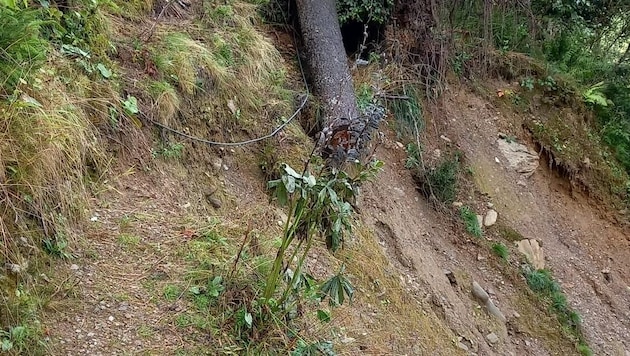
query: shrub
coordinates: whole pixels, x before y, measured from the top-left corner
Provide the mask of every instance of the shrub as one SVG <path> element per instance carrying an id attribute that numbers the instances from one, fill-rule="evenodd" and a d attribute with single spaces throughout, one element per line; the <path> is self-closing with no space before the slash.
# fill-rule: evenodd
<path id="1" fill-rule="evenodd" d="M 445 157 L 435 168 L 430 168 L 426 170 L 419 168 L 414 174 L 414 178 L 420 185 L 419 189 L 425 196 L 431 199 L 435 199 L 440 202 L 450 204 L 455 200 L 458 190 L 458 176 L 460 168 L 459 155 L 457 154 L 449 157 Z"/>
<path id="2" fill-rule="evenodd" d="M 0 6 L 0 79 L 0 92 L 12 93 L 21 80 L 25 80 L 33 72 L 39 69 L 46 59 L 47 46 L 47 42 L 40 37 L 40 29 L 42 22 L 39 17 L 39 11 L 30 9 L 12 9 L 4 6 Z"/>

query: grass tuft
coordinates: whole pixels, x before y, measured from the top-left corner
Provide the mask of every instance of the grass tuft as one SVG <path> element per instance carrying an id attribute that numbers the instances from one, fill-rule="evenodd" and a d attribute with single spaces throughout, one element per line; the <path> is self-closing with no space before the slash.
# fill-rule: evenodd
<path id="1" fill-rule="evenodd" d="M 415 181 L 420 184 L 420 190 L 428 199 L 435 199 L 439 202 L 449 204 L 455 200 L 458 192 L 458 177 L 460 170 L 459 154 L 455 154 L 444 158 L 434 167 L 425 169 L 419 166 L 412 171 Z"/>
<path id="2" fill-rule="evenodd" d="M 466 206 L 460 207 L 460 216 L 464 223 L 466 231 L 473 236 L 480 238 L 483 234 L 481 227 L 478 220 L 477 215 L 472 209 Z"/>
<path id="3" fill-rule="evenodd" d="M 502 243 L 494 243 L 492 246 L 492 250 L 495 255 L 504 260 L 507 261 L 509 256 L 509 251 L 507 247 L 507 246 Z"/>

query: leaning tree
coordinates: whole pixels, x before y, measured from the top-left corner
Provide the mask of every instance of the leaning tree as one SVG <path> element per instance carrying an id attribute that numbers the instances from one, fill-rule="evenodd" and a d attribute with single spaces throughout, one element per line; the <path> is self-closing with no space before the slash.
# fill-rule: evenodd
<path id="1" fill-rule="evenodd" d="M 372 105 L 361 113 L 358 107 L 351 76 L 344 47 L 337 13 L 335 0 L 296 0 L 298 13 L 307 60 L 311 74 L 311 83 L 322 104 L 324 120 L 324 128 L 321 133 L 318 144 L 320 150 L 330 165 L 339 166 L 348 161 L 359 159 L 370 137 L 370 133 L 384 116 L 384 109 Z"/>

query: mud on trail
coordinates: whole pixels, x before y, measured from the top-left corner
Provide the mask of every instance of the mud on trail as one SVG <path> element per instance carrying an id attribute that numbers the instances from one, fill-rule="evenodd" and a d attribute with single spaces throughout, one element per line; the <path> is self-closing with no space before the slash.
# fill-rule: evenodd
<path id="1" fill-rule="evenodd" d="M 225 152 L 218 167 L 162 162 L 149 172 L 121 167 L 91 206 L 91 219 L 77 240 L 79 259 L 61 266 L 71 271 L 52 301 L 45 323 L 55 354 L 79 355 L 146 354 L 210 354 L 246 351 L 231 348 L 222 335 L 209 333 L 194 320 L 193 303 L 186 296 L 192 282 L 187 276 L 196 263 L 208 263 L 203 248 L 222 248 L 195 242 L 208 236 L 222 235 L 237 247 L 244 233 L 254 225 L 258 231 L 261 250 L 272 254 L 272 238 L 280 232 L 277 222 L 282 217 L 277 207 L 268 201 L 264 179 L 250 151 Z M 375 154 L 387 164 L 375 181 L 364 185 L 359 201 L 358 242 L 348 244 L 347 251 L 332 257 L 320 245 L 308 263 L 313 274 L 325 276 L 335 272 L 344 253 L 359 261 L 349 267 L 357 291 L 353 305 L 334 309 L 331 325 L 305 331 L 309 336 L 332 339 L 339 354 L 401 355 L 406 354 L 551 355 L 576 354 L 575 345 L 562 332 L 560 324 L 529 290 L 519 270 L 522 259 L 510 241 L 502 241 L 510 247 L 509 263 L 503 263 L 489 250 L 487 239 L 477 240 L 463 231 L 455 209 L 437 212 L 419 192 L 405 164 L 406 154 L 386 127 L 386 138 Z M 630 235 L 619 226 L 605 219 L 589 199 L 567 189 L 568 184 L 543 163 L 529 180 L 508 169 L 495 143 L 499 132 L 512 134 L 520 141 L 531 145 L 514 114 L 499 111 L 477 94 L 461 89 L 446 92 L 441 109 L 429 118 L 425 140 L 427 155 L 435 148 L 462 150 L 472 171 L 475 185 L 462 193 L 461 198 L 481 213 L 489 201 L 499 213 L 498 225 L 486 228 L 485 237 L 500 242 L 499 226 L 510 226 L 524 237 L 542 241 L 546 262 L 567 295 L 569 304 L 583 317 L 582 327 L 589 345 L 597 355 L 626 355 L 630 347 Z M 482 286 L 507 318 L 506 325 L 488 313 L 470 293 L 473 279 Z M 216 255 L 230 262 L 237 251 L 227 249 Z M 377 281 L 390 287 L 374 291 Z M 220 207 L 208 197 L 219 197 Z"/>

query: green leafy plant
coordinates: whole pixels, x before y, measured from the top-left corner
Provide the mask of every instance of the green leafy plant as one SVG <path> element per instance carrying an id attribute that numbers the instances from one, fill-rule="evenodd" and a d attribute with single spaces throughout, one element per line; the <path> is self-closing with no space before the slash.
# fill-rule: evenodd
<path id="1" fill-rule="evenodd" d="M 534 88 L 535 82 L 534 78 L 530 77 L 526 77 L 522 79 L 520 83 L 520 86 L 528 90 L 528 91 L 532 91 Z"/>
<path id="2" fill-rule="evenodd" d="M 389 102 L 390 109 L 394 116 L 396 124 L 396 131 L 398 137 L 406 136 L 415 137 L 423 131 L 425 127 L 425 123 L 423 117 L 422 105 L 420 99 L 420 90 L 415 86 L 405 85 L 400 93 L 401 99 L 394 99 Z"/>
<path id="3" fill-rule="evenodd" d="M 43 240 L 43 247 L 45 252 L 52 256 L 63 259 L 70 259 L 74 257 L 71 253 L 67 251 L 68 243 L 66 239 L 62 236 L 57 236 L 54 238 L 48 238 Z"/>
<path id="4" fill-rule="evenodd" d="M 136 97 L 129 95 L 128 95 L 126 100 L 122 101 L 122 106 L 125 112 L 129 115 L 135 115 L 139 113 L 138 102 Z"/>
<path id="5" fill-rule="evenodd" d="M 534 292 L 546 294 L 551 294 L 560 291 L 560 287 L 554 280 L 552 276 L 550 271 L 546 269 L 542 269 L 540 270 L 528 270 L 525 275 L 528 285 Z"/>
<path id="6" fill-rule="evenodd" d="M 40 36 L 42 23 L 40 10 L 18 7 L 15 1 L 11 1 L 7 6 L 0 6 L 0 91 L 11 94 L 19 83 L 27 81 L 32 73 L 36 73 L 39 68 L 44 64 L 47 53 L 48 43 Z"/>
<path id="7" fill-rule="evenodd" d="M 336 3 L 339 20 L 342 24 L 354 21 L 364 23 L 373 22 L 379 24 L 384 24 L 389 18 L 394 6 L 394 0 L 338 0 Z"/>
<path id="8" fill-rule="evenodd" d="M 331 318 L 330 312 L 326 311 L 327 310 L 318 309 L 317 312 L 317 317 L 320 322 L 326 323 L 330 322 Z"/>
<path id="9" fill-rule="evenodd" d="M 568 304 L 566 296 L 562 291 L 560 286 L 554 279 L 550 270 L 546 269 L 535 270 L 527 264 L 522 271 L 529 287 L 533 291 L 543 300 L 549 304 L 551 311 L 557 315 L 558 319 L 563 326 L 578 339 L 578 345 L 575 346 L 581 354 L 586 355 L 592 354 L 590 349 L 585 341 L 580 328 L 581 322 L 581 318 L 578 313 L 572 310 Z"/>
<path id="10" fill-rule="evenodd" d="M 180 158 L 182 157 L 184 146 L 182 143 L 171 143 L 162 146 L 158 149 L 154 149 L 152 152 L 152 158 L 156 158 L 161 156 L 167 159 Z"/>
<path id="11" fill-rule="evenodd" d="M 363 110 L 368 107 L 368 105 L 372 104 L 374 99 L 374 94 L 372 88 L 367 84 L 363 84 L 358 88 L 356 98 L 357 96 L 357 103 L 358 105 L 360 110 Z"/>
<path id="12" fill-rule="evenodd" d="M 547 77 L 538 80 L 538 84 L 542 87 L 544 91 L 548 92 L 555 91 L 557 88 L 557 84 L 555 79 L 551 76 L 547 76 Z"/>
<path id="13" fill-rule="evenodd" d="M 421 148 L 417 144 L 413 143 L 409 143 L 406 147 L 407 157 L 405 161 L 405 168 L 409 169 L 418 168 L 421 166 Z"/>
<path id="14" fill-rule="evenodd" d="M 354 294 L 354 290 L 351 284 L 348 279 L 343 276 L 343 266 L 341 270 L 337 275 L 332 277 L 323 284 L 320 288 L 320 292 L 322 296 L 322 300 L 329 299 L 329 304 L 332 306 L 336 306 L 341 305 L 345 302 L 346 297 L 351 300 Z"/>
<path id="15" fill-rule="evenodd" d="M 583 93 L 583 98 L 585 102 L 590 104 L 603 106 L 604 107 L 608 106 L 608 102 L 606 96 L 602 92 L 602 90 L 606 84 L 602 81 L 592 86 Z"/>
<path id="16" fill-rule="evenodd" d="M 20 352 L 25 349 L 25 343 L 28 336 L 28 331 L 27 327 L 23 326 L 17 326 L 11 327 L 8 331 L 0 330 L 0 350 L 3 352 L 15 351 Z"/>
<path id="17" fill-rule="evenodd" d="M 270 273 L 266 282 L 263 299 L 271 302 L 276 306 L 285 306 L 288 300 L 299 293 L 300 286 L 308 288 L 311 284 L 302 271 L 303 264 L 316 236 L 321 236 L 326 242 L 327 248 L 334 251 L 340 248 L 346 236 L 352 230 L 351 219 L 353 210 L 351 204 L 356 198 L 361 184 L 373 178 L 382 167 L 383 163 L 379 161 L 374 161 L 365 166 L 357 163 L 356 168 L 357 173 L 352 176 L 343 171 L 335 169 L 320 169 L 321 175 L 317 178 L 305 169 L 303 173 L 298 173 L 286 164 L 283 168 L 284 172 L 280 179 L 269 181 L 268 185 L 280 205 L 289 207 L 288 217 L 285 223 L 282 238 Z M 342 304 L 346 297 L 351 298 L 353 290 L 349 283 L 340 273 L 324 284 L 320 290 L 323 296 L 329 297 L 332 303 Z M 285 262 L 288 282 L 278 301 L 273 298 L 283 275 L 282 270 Z M 284 256 L 291 250 L 289 257 Z"/>
<path id="18" fill-rule="evenodd" d="M 163 295 L 166 300 L 171 302 L 177 300 L 182 293 L 182 291 L 180 287 L 176 285 L 168 284 L 170 285 L 165 286 L 163 291 Z"/>
<path id="19" fill-rule="evenodd" d="M 462 77 L 467 61 L 468 61 L 473 57 L 467 52 L 458 52 L 451 60 L 451 65 L 455 74 L 459 77 Z"/>
<path id="20" fill-rule="evenodd" d="M 483 233 L 476 214 L 472 209 L 466 206 L 462 206 L 460 209 L 460 215 L 464 223 L 466 231 L 472 235 L 476 237 L 482 237 Z"/>
<path id="21" fill-rule="evenodd" d="M 332 342 L 326 341 L 319 341 L 312 343 L 307 343 L 301 339 L 297 341 L 297 348 L 290 353 L 291 356 L 318 356 L 322 355 L 329 356 L 335 356 L 336 354 L 333 349 L 333 345 Z"/>

